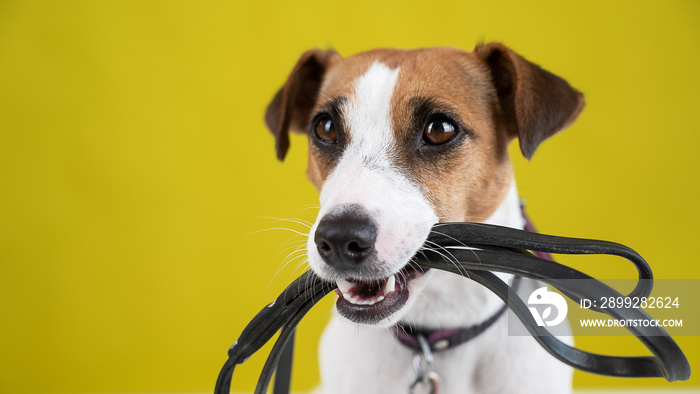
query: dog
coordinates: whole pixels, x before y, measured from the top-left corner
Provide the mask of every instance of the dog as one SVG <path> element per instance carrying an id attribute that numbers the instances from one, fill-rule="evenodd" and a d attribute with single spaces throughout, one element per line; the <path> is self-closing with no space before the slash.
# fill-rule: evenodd
<path id="1" fill-rule="evenodd" d="M 310 231 L 307 248 L 309 266 L 318 276 L 338 284 L 334 317 L 325 330 L 320 343 L 321 393 L 406 393 L 413 384 L 423 382 L 414 362 L 417 351 L 398 339 L 411 331 L 444 337 L 428 345 L 433 351 L 434 393 L 571 393 L 572 370 L 544 351 L 531 336 L 508 336 L 504 304 L 497 296 L 467 278 L 438 270 L 421 271 L 411 257 L 425 249 L 437 249 L 425 242 L 434 225 L 443 222 L 482 222 L 523 229 L 525 225 L 507 147 L 517 137 L 522 154 L 529 160 L 542 141 L 571 125 L 584 107 L 584 97 L 563 79 L 535 65 L 500 43 L 478 44 L 473 52 L 444 47 L 414 50 L 378 49 L 343 58 L 333 50 L 311 50 L 304 53 L 266 110 L 265 122 L 274 136 L 277 158 L 283 161 L 290 145 L 289 130 L 308 134 L 308 178 L 320 192 L 320 211 Z M 466 342 L 449 347 L 449 333 L 465 329 L 484 328 Z M 521 290 L 528 294 L 539 286 L 537 282 L 522 279 Z M 513 277 L 501 274 L 504 281 Z"/>

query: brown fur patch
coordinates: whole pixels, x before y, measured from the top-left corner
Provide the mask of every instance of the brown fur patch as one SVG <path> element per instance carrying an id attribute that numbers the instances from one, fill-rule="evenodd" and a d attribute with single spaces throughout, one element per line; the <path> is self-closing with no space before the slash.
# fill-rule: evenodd
<path id="1" fill-rule="evenodd" d="M 396 140 L 401 142 L 400 156 L 395 160 L 418 183 L 442 221 L 483 221 L 496 210 L 509 188 L 512 177 L 510 163 L 506 148 L 510 140 L 505 129 L 493 120 L 499 113 L 494 89 L 491 85 L 488 70 L 470 53 L 450 48 L 435 48 L 409 52 L 404 57 L 393 97 L 393 118 Z M 430 114 L 450 113 L 468 135 L 448 150 L 432 154 L 422 154 L 411 141 L 420 142 L 426 122 L 430 119 Z M 424 119 L 417 119 L 412 101 L 428 98 L 433 104 L 431 109 Z"/>

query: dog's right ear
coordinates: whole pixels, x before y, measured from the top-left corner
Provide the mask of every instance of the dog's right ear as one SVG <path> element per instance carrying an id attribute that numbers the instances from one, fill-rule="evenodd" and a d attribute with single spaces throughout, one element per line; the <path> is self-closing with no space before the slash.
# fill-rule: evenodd
<path id="1" fill-rule="evenodd" d="M 577 117 L 585 105 L 583 95 L 561 78 L 528 61 L 499 42 L 476 46 L 474 53 L 484 61 L 490 70 L 497 93 L 499 102 L 511 134 L 519 139 L 521 152 L 529 160 L 541 142 L 570 125 Z"/>
<path id="2" fill-rule="evenodd" d="M 265 116 L 266 125 L 275 137 L 277 158 L 283 162 L 290 145 L 288 133 L 290 129 L 299 132 L 303 132 L 309 120 L 310 114 L 314 106 L 326 71 L 333 60 L 340 57 L 334 50 L 325 51 L 317 49 L 313 49 L 302 54 L 283 87 L 277 92 L 272 101 L 268 106 Z"/>

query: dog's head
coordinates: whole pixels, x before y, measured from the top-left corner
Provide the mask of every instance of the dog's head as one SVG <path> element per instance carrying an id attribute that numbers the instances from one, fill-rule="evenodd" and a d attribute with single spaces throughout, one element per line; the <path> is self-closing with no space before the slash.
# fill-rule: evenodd
<path id="1" fill-rule="evenodd" d="M 529 159 L 542 141 L 569 125 L 583 108 L 583 96 L 562 79 L 534 65 L 501 44 L 479 45 L 473 53 L 450 48 L 436 48 L 407 51 L 386 49 L 372 51 L 345 58 L 332 51 L 311 50 L 302 55 L 282 89 L 276 94 L 266 113 L 266 122 L 276 139 L 277 158 L 283 160 L 289 147 L 288 130 L 308 133 L 309 149 L 308 177 L 320 192 L 321 210 L 308 238 L 308 260 L 311 267 L 321 277 L 338 282 L 340 296 L 337 307 L 340 314 L 356 322 L 390 325 L 399 319 L 429 278 L 409 262 L 422 247 L 433 225 L 441 221 L 482 221 L 494 212 L 508 191 L 513 176 L 506 146 L 513 139 L 518 138 L 523 155 Z"/>

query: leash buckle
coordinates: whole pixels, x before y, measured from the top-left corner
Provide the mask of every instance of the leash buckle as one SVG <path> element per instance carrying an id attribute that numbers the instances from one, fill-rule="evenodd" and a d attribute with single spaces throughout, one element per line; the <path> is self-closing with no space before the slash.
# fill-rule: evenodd
<path id="1" fill-rule="evenodd" d="M 427 339 L 422 335 L 418 335 L 417 338 L 420 344 L 421 350 L 420 352 L 415 352 L 413 359 L 413 363 L 416 373 L 416 377 L 409 387 L 409 394 L 417 394 L 425 392 L 422 388 L 427 389 L 427 393 L 432 394 L 439 394 L 440 377 L 433 369 L 434 358 Z"/>

